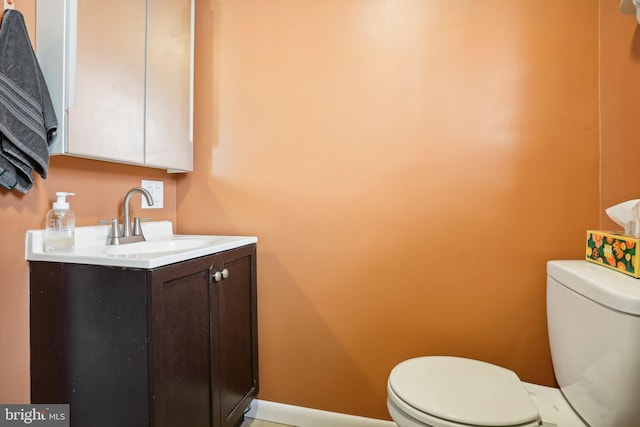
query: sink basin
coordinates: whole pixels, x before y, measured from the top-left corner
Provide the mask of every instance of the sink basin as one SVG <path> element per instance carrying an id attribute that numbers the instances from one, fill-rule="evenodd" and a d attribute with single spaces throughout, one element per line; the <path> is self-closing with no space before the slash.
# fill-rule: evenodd
<path id="1" fill-rule="evenodd" d="M 143 223 L 142 228 L 146 241 L 140 242 L 116 245 L 106 245 L 108 230 L 108 226 L 76 227 L 75 238 L 75 249 L 70 252 L 60 252 L 48 253 L 43 251 L 43 242 L 44 230 L 33 230 L 27 231 L 25 246 L 25 259 L 32 261 L 44 261 L 140 268 L 154 268 L 232 249 L 257 242 L 257 238 L 250 236 L 192 235 L 173 235 L 173 224 L 169 221 L 153 221 Z"/>
<path id="2" fill-rule="evenodd" d="M 221 239 L 214 237 L 207 238 L 203 237 L 172 237 L 174 238 L 154 241 L 146 241 L 127 244 L 115 245 L 107 246 L 104 251 L 106 255 L 120 255 L 147 254 L 182 251 L 205 247 L 213 245 Z"/>

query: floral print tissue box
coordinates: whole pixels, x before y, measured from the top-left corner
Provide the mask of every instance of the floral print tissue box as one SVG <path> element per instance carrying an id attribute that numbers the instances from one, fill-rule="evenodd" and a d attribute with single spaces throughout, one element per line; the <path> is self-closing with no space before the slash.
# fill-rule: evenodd
<path id="1" fill-rule="evenodd" d="M 636 248 L 640 242 L 640 238 L 623 234 L 623 233 L 605 231 L 587 230 L 586 255 L 586 260 L 595 263 L 611 268 L 636 278 L 640 278 L 640 267 L 638 264 L 639 259 L 636 255 Z"/>

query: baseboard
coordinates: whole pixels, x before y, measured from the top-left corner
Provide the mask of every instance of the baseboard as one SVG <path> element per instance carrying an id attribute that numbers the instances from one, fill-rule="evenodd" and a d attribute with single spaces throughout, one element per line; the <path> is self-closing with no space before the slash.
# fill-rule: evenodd
<path id="1" fill-rule="evenodd" d="M 278 423 L 302 427 L 397 427 L 395 423 L 388 421 L 345 414 L 297 406 L 262 400 L 255 399 L 246 415 L 248 417 Z"/>

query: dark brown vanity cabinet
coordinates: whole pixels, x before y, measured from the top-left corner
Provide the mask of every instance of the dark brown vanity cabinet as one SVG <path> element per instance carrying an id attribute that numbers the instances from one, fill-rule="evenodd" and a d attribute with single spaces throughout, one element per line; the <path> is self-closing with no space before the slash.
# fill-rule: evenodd
<path id="1" fill-rule="evenodd" d="M 31 394 L 33 403 L 70 403 L 71 425 L 77 427 L 182 427 L 227 427 L 240 425 L 246 408 L 258 391 L 256 244 L 149 270 L 106 266 L 30 261 L 31 302 Z"/>

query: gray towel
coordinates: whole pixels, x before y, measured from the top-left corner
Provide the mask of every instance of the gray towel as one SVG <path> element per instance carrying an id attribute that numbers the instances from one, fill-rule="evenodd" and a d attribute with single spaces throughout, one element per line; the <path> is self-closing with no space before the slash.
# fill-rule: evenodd
<path id="1" fill-rule="evenodd" d="M 33 185 L 32 169 L 46 180 L 49 161 L 49 145 L 58 125 L 51 98 L 28 35 L 23 15 L 18 10 L 5 10 L 0 31 L 0 151 L 6 162 L 0 162 L 0 185 L 10 181 L 1 179 L 8 173 L 16 180 L 15 189 L 26 194 Z M 13 170 L 7 166 L 7 162 L 13 166 Z"/>
<path id="2" fill-rule="evenodd" d="M 13 189 L 16 186 L 17 182 L 15 167 L 10 163 L 4 157 L 0 156 L 0 185 L 9 190 Z"/>

